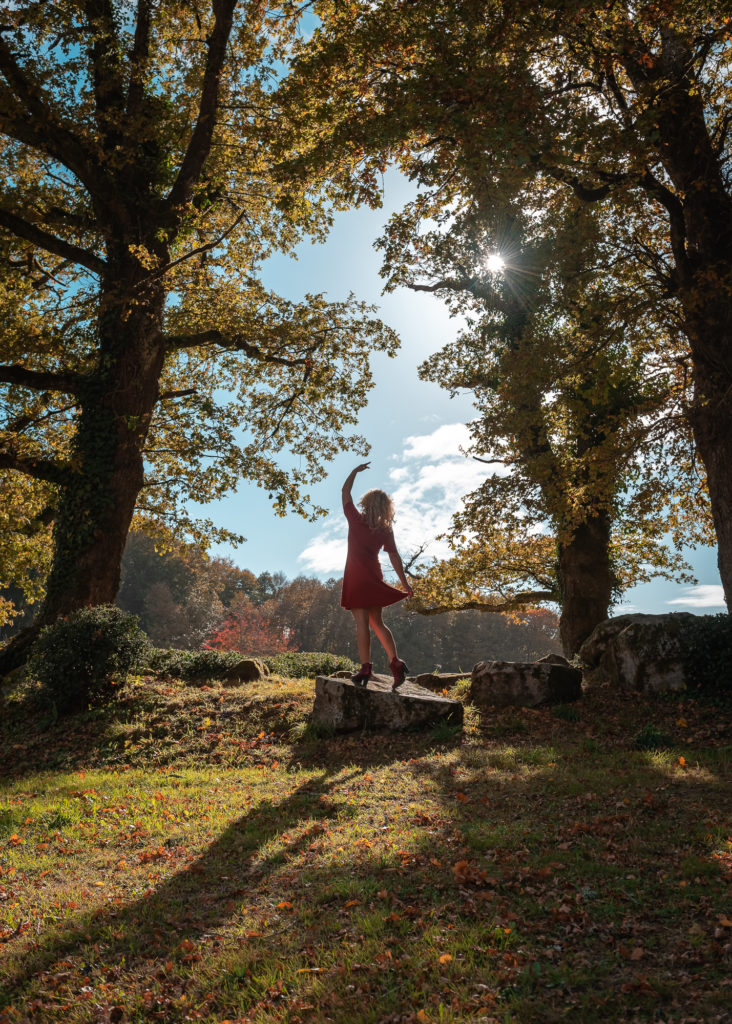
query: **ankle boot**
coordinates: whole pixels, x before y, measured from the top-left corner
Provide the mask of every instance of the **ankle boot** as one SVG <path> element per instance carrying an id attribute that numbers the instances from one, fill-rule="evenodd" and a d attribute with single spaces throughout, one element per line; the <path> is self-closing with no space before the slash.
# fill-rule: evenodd
<path id="1" fill-rule="evenodd" d="M 390 663 L 390 667 L 394 678 L 393 687 L 394 689 L 404 682 L 407 674 L 408 668 L 406 664 L 397 657 L 394 657 Z"/>
<path id="2" fill-rule="evenodd" d="M 369 662 L 365 663 L 362 663 L 360 670 L 351 676 L 352 682 L 356 684 L 366 684 L 372 673 L 373 664 Z"/>

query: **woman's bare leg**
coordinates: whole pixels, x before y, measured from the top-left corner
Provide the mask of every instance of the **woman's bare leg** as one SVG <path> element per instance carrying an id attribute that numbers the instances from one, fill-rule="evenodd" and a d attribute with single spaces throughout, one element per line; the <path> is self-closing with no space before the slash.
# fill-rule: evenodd
<path id="1" fill-rule="evenodd" d="M 394 638 L 390 630 L 384 623 L 382 617 L 382 609 L 378 607 L 367 609 L 368 616 L 368 620 L 376 635 L 384 648 L 390 663 L 396 656 L 396 648 Z"/>
<path id="2" fill-rule="evenodd" d="M 353 615 L 356 623 L 357 639 L 357 643 L 359 654 L 362 664 L 366 664 L 370 662 L 370 656 L 371 640 L 369 624 L 370 613 L 370 609 L 351 609 Z"/>

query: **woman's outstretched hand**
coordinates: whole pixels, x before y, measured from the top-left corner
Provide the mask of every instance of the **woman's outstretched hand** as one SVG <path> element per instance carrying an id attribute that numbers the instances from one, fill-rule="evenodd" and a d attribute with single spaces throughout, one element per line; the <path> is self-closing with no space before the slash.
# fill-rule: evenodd
<path id="1" fill-rule="evenodd" d="M 370 463 L 366 462 L 358 466 L 351 471 L 342 488 L 342 500 L 344 511 L 347 505 L 351 500 L 351 488 L 355 479 L 356 475 L 360 472 L 370 468 Z"/>

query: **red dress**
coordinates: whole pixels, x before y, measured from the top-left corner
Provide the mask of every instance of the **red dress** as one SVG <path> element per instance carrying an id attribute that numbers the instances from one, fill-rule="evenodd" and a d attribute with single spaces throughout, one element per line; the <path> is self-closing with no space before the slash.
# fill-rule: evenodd
<path id="1" fill-rule="evenodd" d="M 344 511 L 349 524 L 347 557 L 342 586 L 341 606 L 347 609 L 382 607 L 395 603 L 406 598 L 407 594 L 387 584 L 383 579 L 378 554 L 382 546 L 388 552 L 396 552 L 396 547 L 391 529 L 371 529 L 352 502 L 347 502 Z"/>

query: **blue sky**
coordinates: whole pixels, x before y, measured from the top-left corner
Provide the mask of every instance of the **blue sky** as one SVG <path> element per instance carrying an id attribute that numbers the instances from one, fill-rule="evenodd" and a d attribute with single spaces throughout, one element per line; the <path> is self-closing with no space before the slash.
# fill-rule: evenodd
<path id="1" fill-rule="evenodd" d="M 393 494 L 396 510 L 395 537 L 404 558 L 446 527 L 463 494 L 478 485 L 486 470 L 480 464 L 459 454 L 459 446 L 468 442 L 465 424 L 474 413 L 468 396 L 451 399 L 439 386 L 417 379 L 418 364 L 453 337 L 460 325 L 449 317 L 442 302 L 431 295 L 404 290 L 381 296 L 380 255 L 372 247 L 390 214 L 414 196 L 412 185 L 394 172 L 385 176 L 384 205 L 380 210 L 360 209 L 337 214 L 329 238 L 323 245 L 301 244 L 297 260 L 279 255 L 266 263 L 264 283 L 288 298 L 301 299 L 306 292 L 323 292 L 332 300 L 344 299 L 350 293 L 379 307 L 379 316 L 401 336 L 401 349 L 394 360 L 378 353 L 371 358 L 375 384 L 356 428 L 371 442 L 371 469 L 357 478 L 354 498 L 370 487 L 381 487 Z M 345 558 L 345 526 L 340 507 L 340 491 L 344 478 L 362 458 L 346 452 L 331 463 L 328 477 L 310 491 L 314 501 L 330 510 L 330 516 L 312 524 L 296 516 L 276 517 L 264 493 L 255 486 L 243 484 L 236 493 L 205 508 L 215 522 L 246 535 L 248 541 L 236 549 L 219 544 L 214 553 L 231 556 L 237 564 L 255 573 L 281 571 L 291 579 L 300 574 L 322 577 L 340 576 Z M 631 589 L 616 611 L 664 612 L 685 610 L 706 613 L 725 610 L 714 549 L 684 552 L 700 582 L 695 588 L 658 581 Z M 426 553 L 440 554 L 440 548 L 434 542 Z"/>

